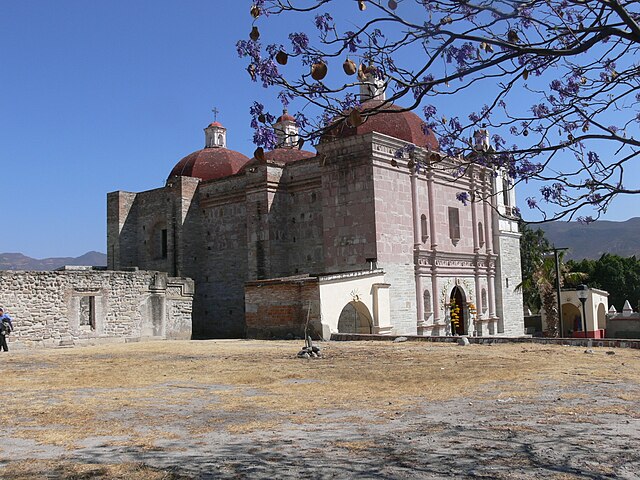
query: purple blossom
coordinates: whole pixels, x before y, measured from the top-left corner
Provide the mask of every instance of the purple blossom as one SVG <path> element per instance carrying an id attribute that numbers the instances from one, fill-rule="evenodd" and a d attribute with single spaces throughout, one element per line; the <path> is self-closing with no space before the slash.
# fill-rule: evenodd
<path id="1" fill-rule="evenodd" d="M 418 84 L 413 86 L 412 89 L 414 99 L 418 99 L 431 89 L 434 78 L 433 75 L 430 74 L 425 76 L 420 80 Z"/>
<path id="2" fill-rule="evenodd" d="M 543 104 L 539 104 L 537 105 L 533 105 L 531 109 L 534 115 L 538 118 L 544 118 L 550 114 L 549 110 L 547 106 Z"/>
<path id="3" fill-rule="evenodd" d="M 591 151 L 590 150 L 587 154 L 588 163 L 591 165 L 595 164 L 600 162 L 599 156 L 595 152 Z"/>
<path id="4" fill-rule="evenodd" d="M 262 125 L 258 125 L 254 131 L 253 140 L 254 144 L 267 150 L 271 150 L 276 147 L 278 142 L 278 138 L 272 127 Z"/>
<path id="5" fill-rule="evenodd" d="M 399 159 L 404 157 L 405 153 L 409 154 L 409 156 L 415 152 L 416 146 L 413 144 L 409 143 L 398 149 L 394 152 L 394 157 Z"/>
<path id="6" fill-rule="evenodd" d="M 600 193 L 594 192 L 587 197 L 588 201 L 593 204 L 597 204 L 601 202 L 602 200 L 602 196 Z"/>
<path id="7" fill-rule="evenodd" d="M 315 16 L 315 25 L 317 29 L 324 33 L 326 33 L 333 28 L 333 20 L 332 16 L 328 13 L 320 14 Z"/>
<path id="8" fill-rule="evenodd" d="M 565 187 L 561 184 L 556 182 L 549 186 L 545 186 L 540 189 L 540 191 L 544 199 L 548 202 L 553 201 L 560 201 L 565 190 Z"/>
<path id="9" fill-rule="evenodd" d="M 241 40 L 236 43 L 236 49 L 239 57 L 251 57 L 255 61 L 259 61 L 261 58 L 261 45 L 259 42 L 243 40 Z"/>
<path id="10" fill-rule="evenodd" d="M 536 199 L 532 197 L 528 197 L 526 200 L 527 203 L 529 208 L 532 209 L 536 208 L 537 206 L 537 201 Z"/>
<path id="11" fill-rule="evenodd" d="M 435 106 L 433 105 L 427 105 L 423 108 L 423 112 L 426 120 L 428 120 L 435 116 L 437 114 L 437 110 Z"/>
<path id="12" fill-rule="evenodd" d="M 302 54 L 307 50 L 309 42 L 308 36 L 303 32 L 294 32 L 289 35 L 289 38 L 292 44 L 294 54 L 298 55 Z"/>
<path id="13" fill-rule="evenodd" d="M 358 47 L 361 43 L 361 41 L 354 31 L 350 31 L 345 32 L 344 43 L 345 47 L 348 48 L 348 51 L 353 53 L 357 51 Z"/>
<path id="14" fill-rule="evenodd" d="M 306 128 L 309 124 L 310 123 L 307 117 L 302 113 L 295 113 L 294 117 L 296 121 L 296 126 L 300 128 Z"/>
<path id="15" fill-rule="evenodd" d="M 468 205 L 468 203 L 470 199 L 469 193 L 467 192 L 458 192 L 456 195 L 456 199 L 461 202 L 464 206 Z"/>
<path id="16" fill-rule="evenodd" d="M 352 93 L 347 93 L 343 99 L 339 101 L 340 109 L 344 111 L 348 111 L 361 105 L 360 97 Z"/>

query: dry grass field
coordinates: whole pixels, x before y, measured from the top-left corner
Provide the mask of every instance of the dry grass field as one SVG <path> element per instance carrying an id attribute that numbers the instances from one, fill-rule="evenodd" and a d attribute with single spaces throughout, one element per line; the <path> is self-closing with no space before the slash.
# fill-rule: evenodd
<path id="1" fill-rule="evenodd" d="M 303 342 L 214 341 L 186 342 L 141 343 L 39 351 L 15 351 L 0 357 L 3 367 L 0 418 L 3 433 L 0 448 L 0 479 L 64 479 L 300 478 L 577 478 L 640 478 L 640 351 L 595 349 L 593 354 L 584 353 L 584 348 L 519 344 L 457 346 L 449 344 L 372 342 L 321 343 L 323 358 L 306 360 L 294 358 Z"/>

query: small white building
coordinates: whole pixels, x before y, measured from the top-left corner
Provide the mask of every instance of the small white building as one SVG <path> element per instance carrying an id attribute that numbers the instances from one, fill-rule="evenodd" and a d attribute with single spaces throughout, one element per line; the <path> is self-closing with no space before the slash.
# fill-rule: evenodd
<path id="1" fill-rule="evenodd" d="M 608 308 L 608 292 L 593 288 L 587 288 L 587 297 L 584 308 L 586 315 L 586 322 L 587 336 L 591 338 L 604 338 L 605 334 Z M 561 337 L 565 338 L 574 337 L 584 337 L 582 324 L 582 317 L 583 311 L 581 302 L 578 296 L 578 290 L 574 289 L 563 289 L 561 293 L 562 316 Z M 542 311 L 542 325 L 543 331 L 547 331 L 547 325 L 544 311 Z"/>

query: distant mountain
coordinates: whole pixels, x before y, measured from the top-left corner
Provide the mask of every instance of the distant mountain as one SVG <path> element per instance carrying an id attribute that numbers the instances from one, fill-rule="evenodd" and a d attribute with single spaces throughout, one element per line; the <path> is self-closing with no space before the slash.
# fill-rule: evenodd
<path id="1" fill-rule="evenodd" d="M 640 217 L 621 222 L 599 220 L 587 225 L 580 224 L 576 222 L 552 222 L 539 225 L 545 233 L 546 238 L 556 247 L 569 247 L 564 259 L 580 260 L 584 258 L 593 259 L 598 259 L 605 253 L 615 254 L 624 257 L 635 255 L 640 257 Z"/>
<path id="2" fill-rule="evenodd" d="M 0 270 L 32 270 L 39 271 L 54 270 L 65 265 L 105 266 L 107 263 L 107 258 L 106 254 L 94 251 L 90 251 L 79 257 L 60 257 L 40 259 L 35 259 L 24 255 L 20 253 L 0 253 Z"/>

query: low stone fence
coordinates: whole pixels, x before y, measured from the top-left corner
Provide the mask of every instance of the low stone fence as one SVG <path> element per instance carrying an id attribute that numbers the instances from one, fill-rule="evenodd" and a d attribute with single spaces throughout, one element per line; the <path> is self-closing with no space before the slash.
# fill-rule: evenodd
<path id="1" fill-rule="evenodd" d="M 168 277 L 166 273 L 150 271 L 112 271 L 88 267 L 66 267 L 59 271 L 0 271 L 0 304 L 13 319 L 14 331 L 8 338 L 9 347 L 47 347 L 116 342 L 137 341 L 144 339 L 187 339 L 191 337 L 192 317 L 193 280 L 185 278 Z"/>
<path id="2" fill-rule="evenodd" d="M 627 348 L 640 349 L 640 339 L 629 340 L 627 339 L 595 339 L 573 338 L 506 337 L 475 337 L 469 336 L 468 339 L 471 344 L 523 343 L 552 344 L 570 346 L 587 346 L 611 348 L 615 347 L 620 348 Z M 393 341 L 398 338 L 403 337 L 409 341 L 424 342 L 455 343 L 462 337 L 454 336 L 425 336 L 403 335 L 384 335 L 335 333 L 331 335 L 331 341 Z"/>

